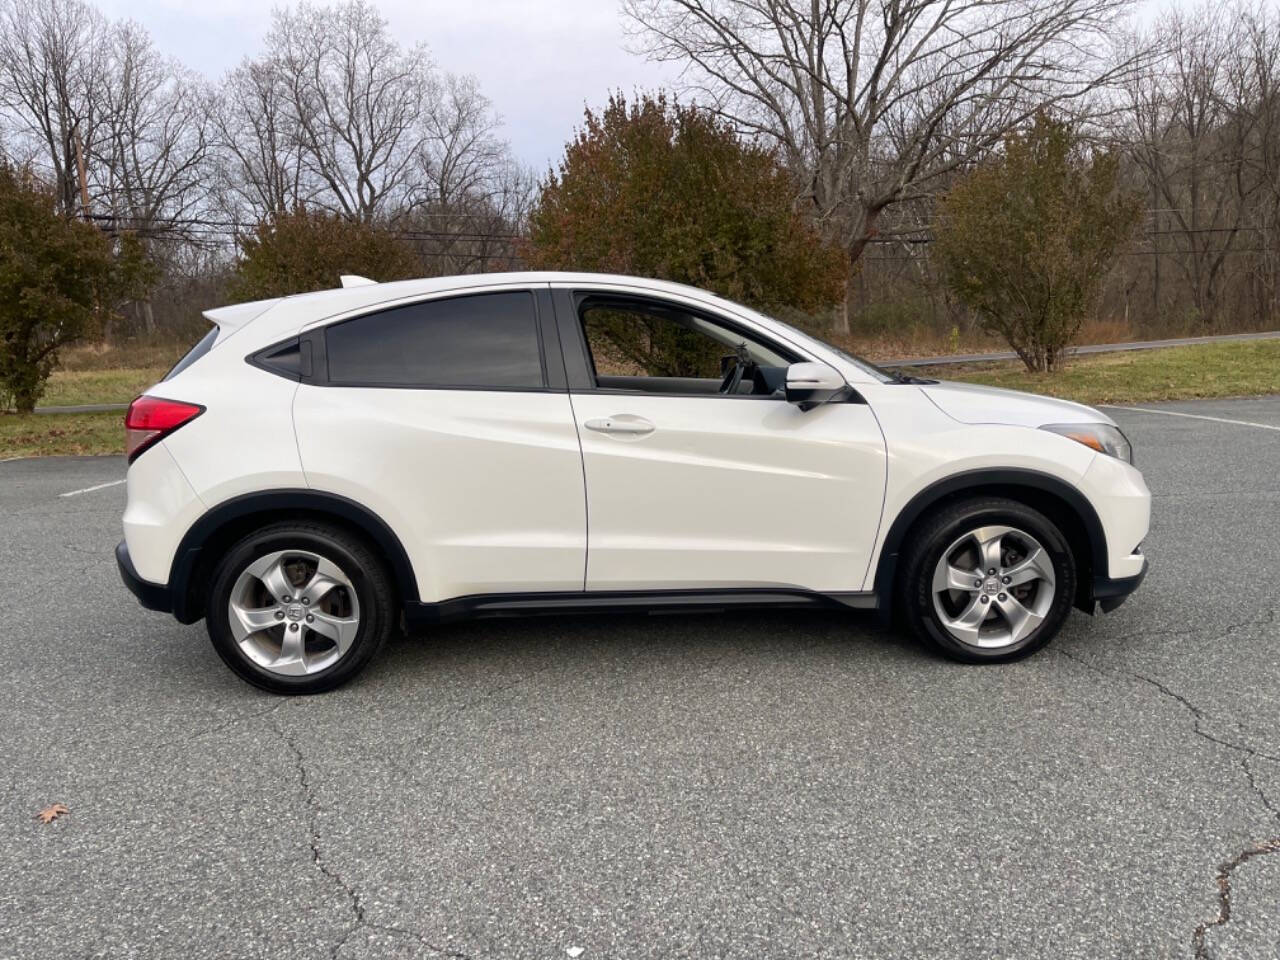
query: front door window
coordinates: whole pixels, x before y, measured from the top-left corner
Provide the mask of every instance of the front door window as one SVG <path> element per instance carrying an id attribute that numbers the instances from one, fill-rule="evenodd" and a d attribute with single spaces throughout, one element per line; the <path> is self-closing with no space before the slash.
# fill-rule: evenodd
<path id="1" fill-rule="evenodd" d="M 772 395 L 784 379 L 782 375 L 791 359 L 756 337 L 674 305 L 589 298 L 581 304 L 579 315 L 592 362 L 598 389 L 688 394 Z"/>

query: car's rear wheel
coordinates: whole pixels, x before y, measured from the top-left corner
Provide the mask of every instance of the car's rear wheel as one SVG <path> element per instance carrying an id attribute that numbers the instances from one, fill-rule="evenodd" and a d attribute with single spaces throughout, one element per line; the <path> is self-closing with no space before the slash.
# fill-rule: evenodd
<path id="1" fill-rule="evenodd" d="M 967 662 L 1005 661 L 1026 656 L 1047 644 L 1061 627 L 1071 609 L 1076 583 L 1076 568 L 1068 542 L 1056 525 L 1041 513 L 1017 501 L 992 497 L 955 502 L 927 518 L 914 532 L 905 552 L 901 591 L 905 615 L 914 632 L 934 643 L 945 655 Z"/>
<path id="2" fill-rule="evenodd" d="M 329 690 L 349 680 L 369 662 L 395 625 L 392 584 L 383 564 L 362 541 L 343 530 L 323 524 L 286 522 L 267 527 L 242 539 L 227 552 L 214 573 L 206 617 L 211 641 L 222 659 L 244 680 L 276 693 L 305 694 Z"/>

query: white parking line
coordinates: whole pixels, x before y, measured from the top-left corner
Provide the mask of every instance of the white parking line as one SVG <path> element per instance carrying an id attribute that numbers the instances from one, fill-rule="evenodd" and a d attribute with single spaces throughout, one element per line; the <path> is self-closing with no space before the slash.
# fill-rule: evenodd
<path id="1" fill-rule="evenodd" d="M 100 484 L 60 494 L 59 496 L 65 498 L 99 490 L 119 485 L 127 482 L 125 478 L 118 480 Z"/>
<path id="2" fill-rule="evenodd" d="M 1280 426 L 1255 422 L 1209 416 L 1175 411 L 1113 405 L 1106 405 L 1115 409 L 1196 419 L 1257 428 L 1276 431 L 1280 431 Z"/>

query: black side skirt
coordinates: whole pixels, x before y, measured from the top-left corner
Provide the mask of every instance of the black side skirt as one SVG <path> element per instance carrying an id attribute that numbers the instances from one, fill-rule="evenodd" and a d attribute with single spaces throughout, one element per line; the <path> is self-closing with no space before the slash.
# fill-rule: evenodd
<path id="1" fill-rule="evenodd" d="M 433 603 L 411 603 L 404 606 L 407 624 L 425 625 L 462 619 L 560 614 L 699 612 L 716 612 L 733 609 L 783 608 L 876 609 L 878 600 L 873 592 L 848 592 L 826 594 L 796 589 L 746 588 L 714 590 L 615 591 L 576 591 L 474 595 Z"/>

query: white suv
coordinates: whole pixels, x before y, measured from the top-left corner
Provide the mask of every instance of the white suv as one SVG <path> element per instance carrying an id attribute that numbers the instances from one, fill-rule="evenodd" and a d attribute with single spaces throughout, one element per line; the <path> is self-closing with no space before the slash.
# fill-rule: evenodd
<path id="1" fill-rule="evenodd" d="M 217 652 L 243 679 L 273 691 L 299 693 L 329 689 L 357 674 L 393 629 L 459 617 L 592 610 L 801 606 L 899 611 L 913 630 L 955 659 L 978 662 L 1014 659 L 1046 645 L 1073 607 L 1110 610 L 1138 586 L 1147 568 L 1139 545 L 1148 531 L 1150 495 L 1114 422 L 1090 407 L 1020 393 L 890 375 L 785 324 L 697 289 L 623 276 L 528 273 L 439 278 L 381 284 L 346 277 L 341 289 L 211 310 L 214 329 L 158 384 L 134 402 L 128 414 L 128 503 L 117 558 L 125 582 L 145 606 L 189 623 L 204 617 Z"/>

